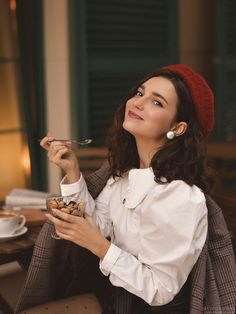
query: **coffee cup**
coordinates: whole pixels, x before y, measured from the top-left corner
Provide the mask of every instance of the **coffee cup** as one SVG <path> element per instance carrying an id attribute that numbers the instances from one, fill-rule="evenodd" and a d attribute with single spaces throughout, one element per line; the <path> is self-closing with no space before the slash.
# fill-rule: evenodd
<path id="1" fill-rule="evenodd" d="M 0 237 L 5 236 L 9 236 L 21 231 L 22 228 L 24 227 L 26 220 L 25 216 L 21 215 L 19 215 L 16 213 L 8 211 L 0 211 Z"/>

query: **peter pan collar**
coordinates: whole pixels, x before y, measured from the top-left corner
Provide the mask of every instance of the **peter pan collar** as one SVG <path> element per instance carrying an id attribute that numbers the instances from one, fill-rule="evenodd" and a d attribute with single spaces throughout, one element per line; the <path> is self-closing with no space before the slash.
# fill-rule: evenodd
<path id="1" fill-rule="evenodd" d="M 123 205 L 127 208 L 133 208 L 137 207 L 137 205 L 141 203 L 148 193 L 153 185 L 156 184 L 154 180 L 154 174 L 152 168 L 147 168 L 143 169 L 132 169 L 129 171 L 128 178 L 128 186 L 124 196 L 125 201 Z"/>
<path id="2" fill-rule="evenodd" d="M 122 178 L 125 179 L 127 178 L 128 182 L 127 188 L 125 191 L 123 198 L 123 203 L 126 208 L 136 208 L 138 204 L 140 204 L 149 192 L 152 186 L 156 186 L 157 184 L 154 180 L 154 174 L 152 168 L 150 167 L 151 168 L 137 169 L 132 169 L 128 172 L 123 175 Z M 106 183 L 110 186 L 121 179 L 120 177 L 110 177 Z M 161 180 L 166 183 L 166 179 L 162 177 Z"/>

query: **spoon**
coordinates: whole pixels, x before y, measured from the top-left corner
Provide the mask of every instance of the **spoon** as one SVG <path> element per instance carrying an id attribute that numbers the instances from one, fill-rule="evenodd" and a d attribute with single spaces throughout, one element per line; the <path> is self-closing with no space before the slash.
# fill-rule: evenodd
<path id="1" fill-rule="evenodd" d="M 65 142 L 69 143 L 68 142 L 80 145 L 86 145 L 91 143 L 92 141 L 92 139 L 86 139 L 79 141 L 71 139 L 54 139 L 47 142 L 51 143 L 57 141 L 61 142 Z M 37 140 L 40 141 L 41 141 L 41 139 Z"/>

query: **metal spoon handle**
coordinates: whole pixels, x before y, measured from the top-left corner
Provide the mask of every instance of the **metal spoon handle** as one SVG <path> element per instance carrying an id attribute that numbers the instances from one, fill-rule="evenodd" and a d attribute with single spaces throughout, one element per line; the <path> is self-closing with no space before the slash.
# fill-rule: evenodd
<path id="1" fill-rule="evenodd" d="M 86 139 L 79 141 L 72 139 L 54 139 L 47 142 L 49 142 L 49 143 L 57 141 L 62 142 L 69 142 L 74 143 L 80 145 L 86 145 L 91 143 L 92 141 L 92 139 Z M 37 140 L 40 141 L 41 141 L 41 139 Z"/>

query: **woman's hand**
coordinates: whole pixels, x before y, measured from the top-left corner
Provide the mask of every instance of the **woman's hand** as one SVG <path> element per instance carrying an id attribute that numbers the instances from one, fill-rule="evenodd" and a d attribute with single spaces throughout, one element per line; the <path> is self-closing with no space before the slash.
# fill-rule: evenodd
<path id="1" fill-rule="evenodd" d="M 48 153 L 48 159 L 63 170 L 67 176 L 67 183 L 72 183 L 78 181 L 80 177 L 80 172 L 78 160 L 74 152 L 71 148 L 71 144 L 70 142 L 66 143 L 58 141 L 56 141 L 50 142 L 55 138 L 48 133 L 41 141 L 40 144 Z"/>
<path id="2" fill-rule="evenodd" d="M 85 218 L 79 217 L 64 213 L 57 209 L 52 209 L 53 213 L 55 216 L 50 215 L 52 214 L 46 214 L 46 216 L 50 221 L 54 223 L 57 234 L 62 238 L 73 242 L 89 250 L 96 255 L 101 259 L 103 259 L 108 249 L 109 249 L 110 243 L 100 232 L 95 223 L 92 217 L 85 213 Z M 54 216 L 61 217 L 60 218 L 64 220 L 60 220 Z"/>

